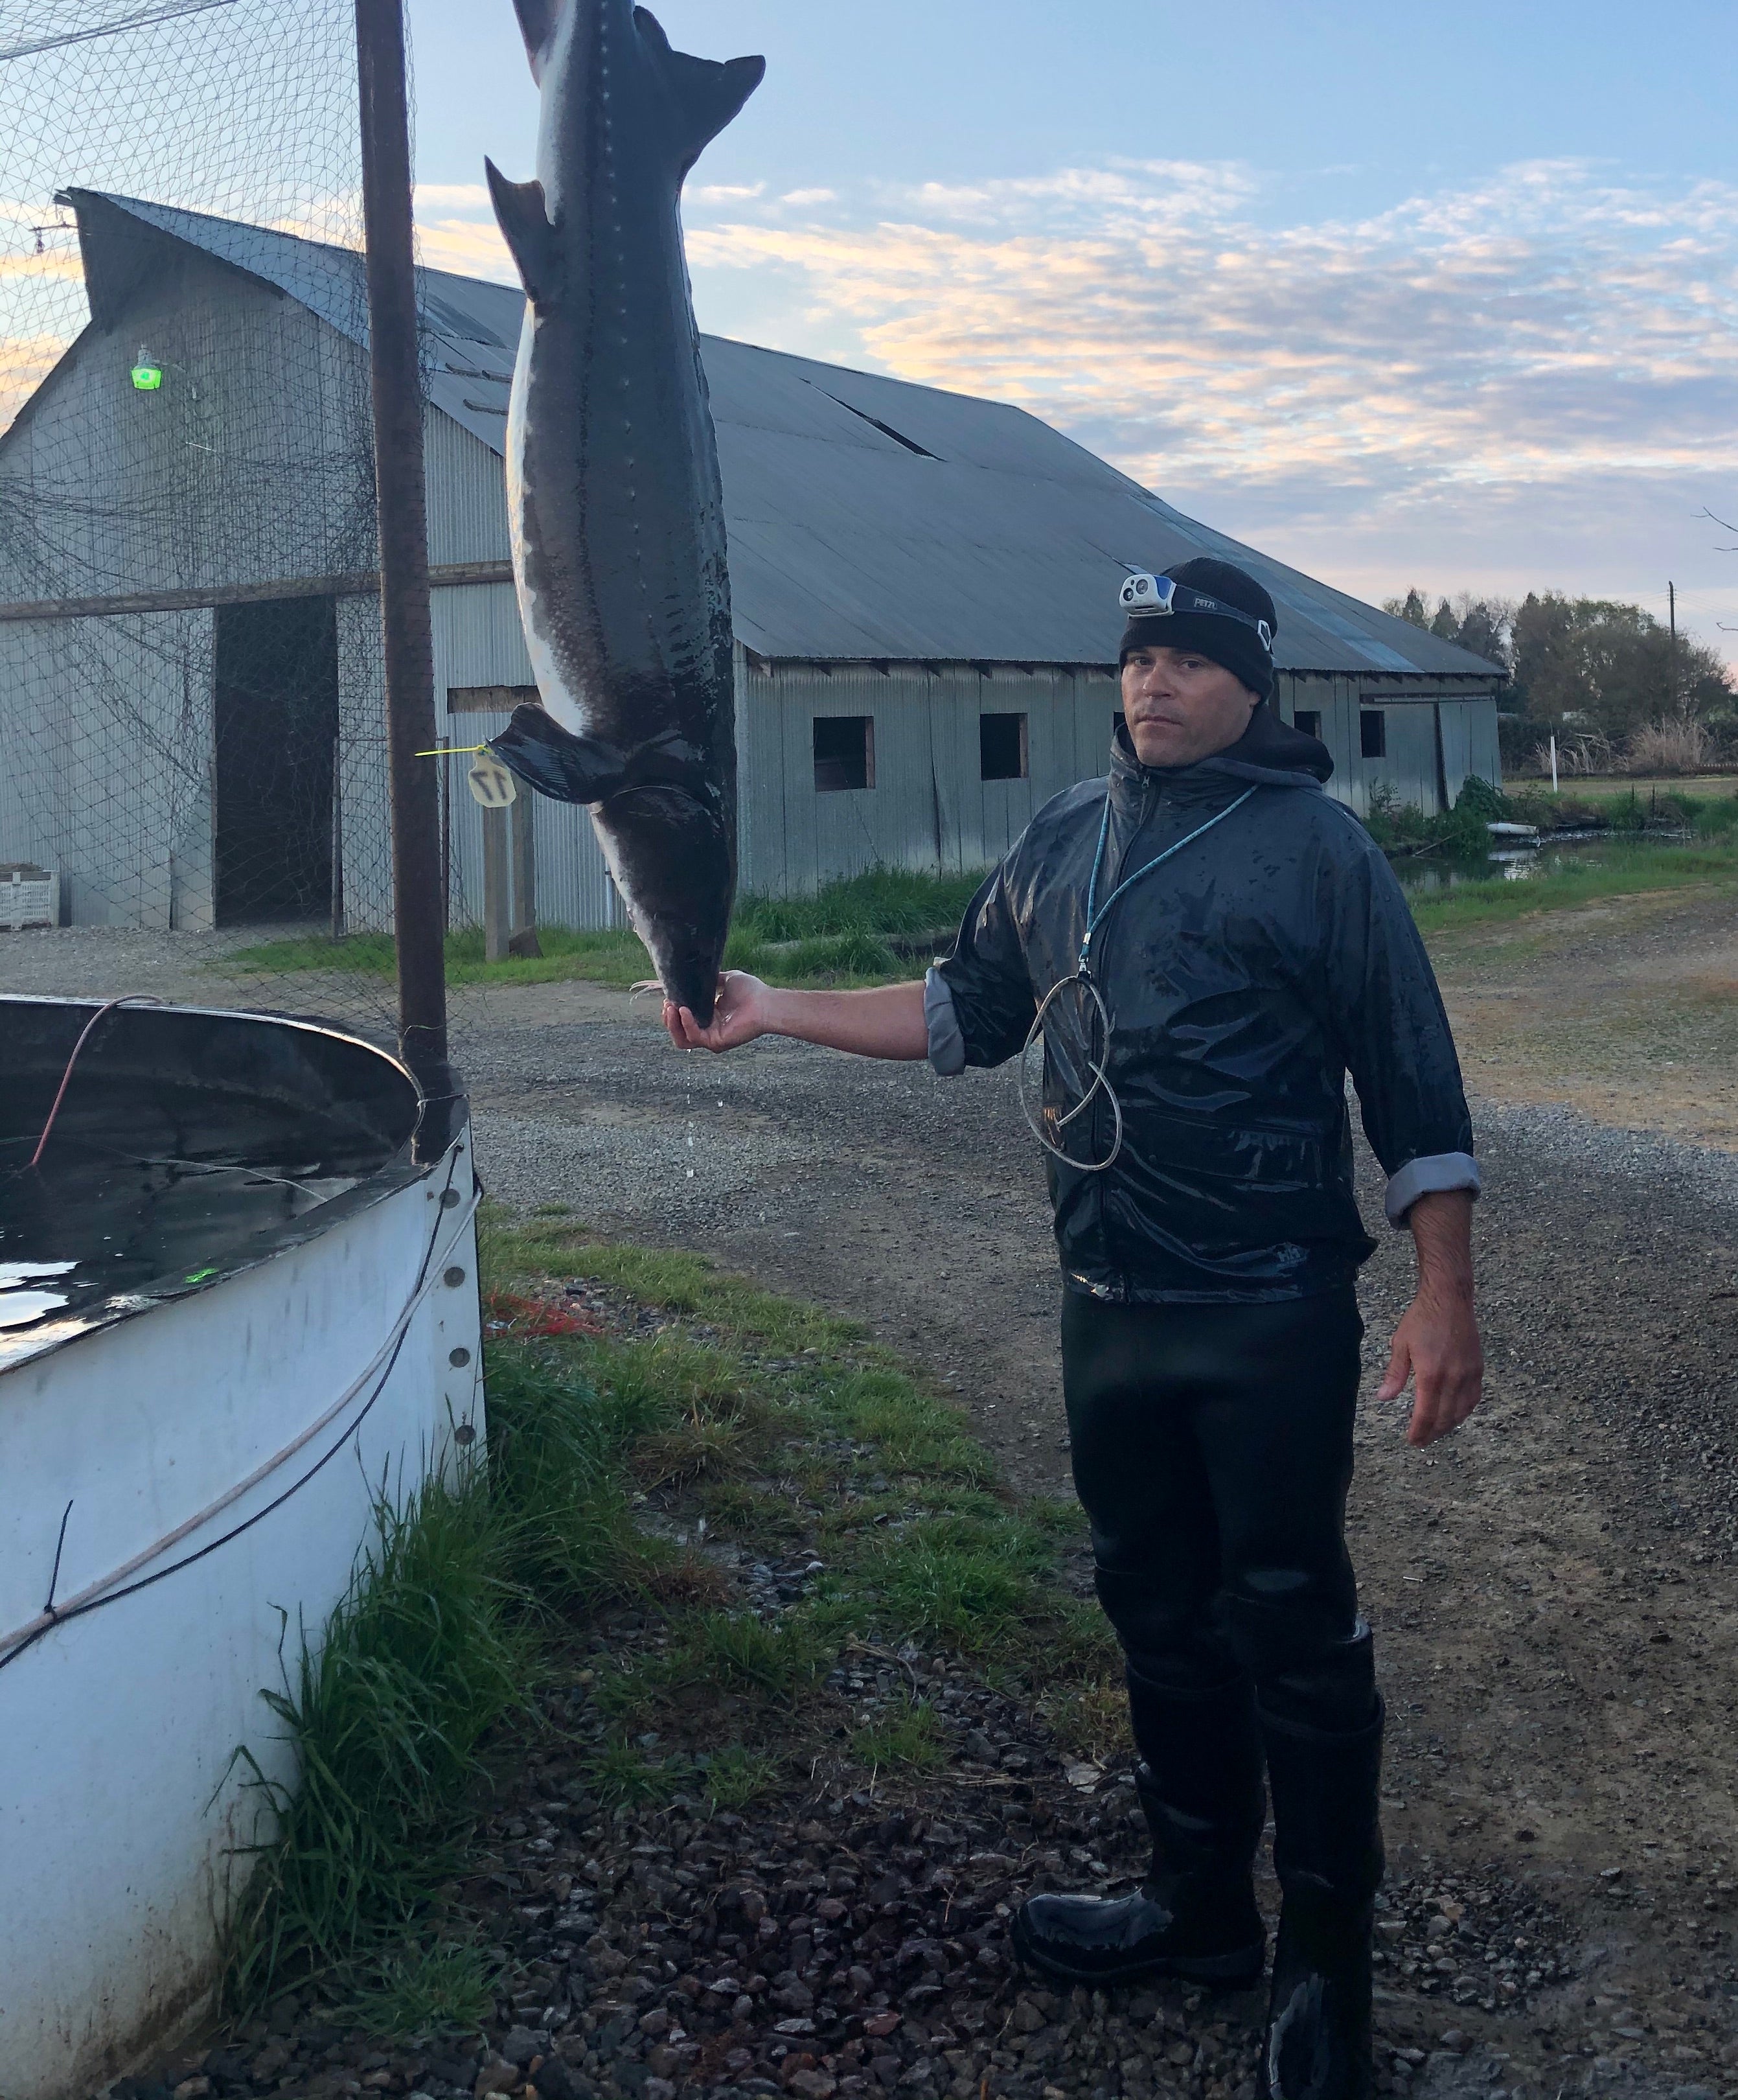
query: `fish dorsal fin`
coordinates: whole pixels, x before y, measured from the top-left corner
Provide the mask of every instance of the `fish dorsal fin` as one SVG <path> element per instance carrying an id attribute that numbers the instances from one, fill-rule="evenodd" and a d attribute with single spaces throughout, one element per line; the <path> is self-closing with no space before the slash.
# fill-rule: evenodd
<path id="1" fill-rule="evenodd" d="M 486 158 L 485 170 L 497 221 L 518 271 L 526 293 L 536 303 L 545 303 L 555 296 L 558 289 L 559 249 L 548 216 L 545 194 L 540 181 L 512 183 Z"/>
<path id="2" fill-rule="evenodd" d="M 685 117 L 683 174 L 692 166 L 707 144 L 733 121 L 765 74 L 765 59 L 750 55 L 725 62 L 708 60 L 673 50 L 656 18 L 644 7 L 635 7 L 634 21 L 649 51 L 660 65 Z"/>
<path id="3" fill-rule="evenodd" d="M 540 85 L 542 72 L 560 20 L 563 0 L 514 0 L 534 81 Z"/>

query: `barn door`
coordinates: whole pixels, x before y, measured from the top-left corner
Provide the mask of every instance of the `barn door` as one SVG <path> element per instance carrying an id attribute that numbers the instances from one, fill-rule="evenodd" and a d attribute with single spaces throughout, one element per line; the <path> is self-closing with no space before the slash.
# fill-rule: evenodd
<path id="1" fill-rule="evenodd" d="M 216 916 L 219 925 L 329 918 L 333 911 L 334 757 L 339 723 L 336 602 L 329 598 L 305 598 L 219 607 L 216 611 L 214 706 Z"/>
<path id="2" fill-rule="evenodd" d="M 1442 699 L 1436 704 L 1439 759 L 1444 810 L 1453 808 L 1471 767 L 1471 713 L 1474 703 Z"/>

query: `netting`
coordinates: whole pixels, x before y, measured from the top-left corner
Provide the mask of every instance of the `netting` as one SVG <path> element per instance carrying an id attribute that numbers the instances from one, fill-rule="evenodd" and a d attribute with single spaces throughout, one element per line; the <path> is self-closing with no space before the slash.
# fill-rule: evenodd
<path id="1" fill-rule="evenodd" d="M 212 1004 L 285 1006 L 389 1030 L 392 980 L 331 943 L 390 927 L 391 907 L 364 271 L 354 12 L 342 0 L 0 0 L 0 986 L 75 995 L 145 991 Z"/>

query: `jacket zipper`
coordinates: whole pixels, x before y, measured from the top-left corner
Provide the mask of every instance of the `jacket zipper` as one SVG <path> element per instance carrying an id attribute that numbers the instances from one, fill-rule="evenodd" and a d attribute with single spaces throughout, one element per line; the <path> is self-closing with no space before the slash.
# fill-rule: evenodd
<path id="1" fill-rule="evenodd" d="M 1107 1207 L 1107 1191 L 1105 1185 L 1114 1176 L 1114 1167 L 1110 1173 L 1095 1177 L 1099 1213 L 1099 1232 L 1105 1257 L 1105 1267 L 1119 1277 L 1119 1297 L 1126 1301 L 1129 1295 L 1127 1275 L 1119 1246 L 1114 1246 Z M 1114 886 L 1122 881 L 1129 868 L 1130 859 L 1162 799 L 1162 789 L 1149 777 L 1142 778 L 1141 803 L 1133 831 L 1128 836 L 1118 856 Z M 1092 1136 L 1096 1157 L 1103 1157 L 1113 1140 L 1114 1124 L 1101 1095 L 1092 1108 Z M 1109 1041 L 1098 1048 L 1097 1055 L 1102 1061 L 1109 1059 Z M 1088 1025 L 1087 1048 L 1092 1048 L 1092 1037 Z"/>

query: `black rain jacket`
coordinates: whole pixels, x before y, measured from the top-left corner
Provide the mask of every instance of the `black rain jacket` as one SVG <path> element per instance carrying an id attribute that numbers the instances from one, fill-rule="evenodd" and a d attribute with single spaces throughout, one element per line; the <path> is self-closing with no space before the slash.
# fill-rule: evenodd
<path id="1" fill-rule="evenodd" d="M 1453 1039 L 1429 962 L 1396 879 L 1361 823 L 1321 788 L 1333 767 L 1325 748 L 1260 706 L 1237 745 L 1183 770 L 1144 769 L 1118 726 L 1108 785 L 1111 814 L 1098 902 L 1126 877 L 1253 788 L 1249 801 L 1132 888 L 1116 905 L 1093 942 L 1092 971 L 1111 1017 L 1107 1071 L 1125 1118 L 1121 1155 L 1105 1173 L 1048 1162 L 1059 1251 L 1070 1286 L 1112 1300 L 1245 1303 L 1298 1298 L 1347 1285 L 1374 1248 L 1356 1205 L 1344 1074 L 1352 1074 L 1370 1145 L 1389 1175 L 1392 1223 L 1427 1189 L 1478 1188 L 1471 1131 Z M 936 965 L 927 1001 L 937 1069 L 997 1065 L 1021 1052 L 1042 995 L 1077 968 L 1108 783 L 1081 783 L 1048 802 L 970 903 L 953 955 Z M 1101 1046 L 1089 1007 L 1071 990 L 1053 1003 L 1045 1020 L 1044 1120 L 1050 1131 L 1086 1094 Z M 1114 1143 L 1113 1115 L 1104 1092 L 1061 1133 L 1072 1157 L 1104 1159 Z"/>

